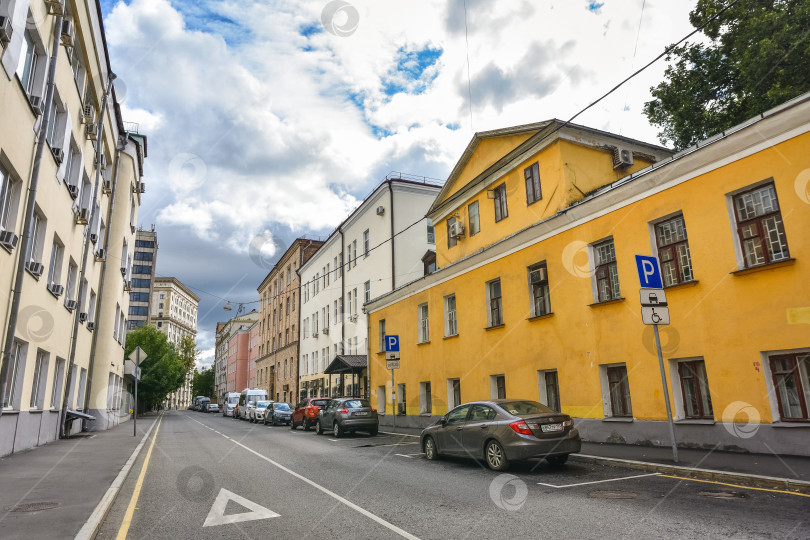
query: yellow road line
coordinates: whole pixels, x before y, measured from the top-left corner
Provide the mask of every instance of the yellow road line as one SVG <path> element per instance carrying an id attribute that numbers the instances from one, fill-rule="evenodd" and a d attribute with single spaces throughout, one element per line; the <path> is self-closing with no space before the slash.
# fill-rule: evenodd
<path id="1" fill-rule="evenodd" d="M 663 478 L 669 478 L 697 482 L 707 483 L 739 488 L 744 489 L 754 490 L 792 495 L 804 497 L 810 497 L 810 494 L 801 493 L 784 490 L 780 490 L 754 487 L 732 484 L 723 482 L 706 480 L 662 474 L 657 475 Z"/>
<path id="2" fill-rule="evenodd" d="M 161 415 L 155 430 L 153 438 L 143 464 L 130 501 L 117 536 L 117 540 L 125 540 L 132 521 L 133 516 L 148 466 L 153 448 L 155 444 L 158 432 L 163 416 Z"/>

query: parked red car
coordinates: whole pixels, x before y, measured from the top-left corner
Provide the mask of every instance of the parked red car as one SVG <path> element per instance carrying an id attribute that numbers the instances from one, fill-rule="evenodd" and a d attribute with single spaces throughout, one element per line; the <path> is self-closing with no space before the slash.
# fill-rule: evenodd
<path id="1" fill-rule="evenodd" d="M 297 426 L 302 426 L 305 431 L 308 431 L 316 422 L 320 409 L 328 404 L 331 400 L 331 398 L 316 397 L 302 398 L 292 414 L 291 429 L 295 430 Z"/>

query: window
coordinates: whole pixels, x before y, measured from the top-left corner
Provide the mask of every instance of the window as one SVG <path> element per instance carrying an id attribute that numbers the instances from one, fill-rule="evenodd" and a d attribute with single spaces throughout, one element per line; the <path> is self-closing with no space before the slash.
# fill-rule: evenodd
<path id="1" fill-rule="evenodd" d="M 45 384 L 46 384 L 48 364 L 48 353 L 38 349 L 35 363 L 31 391 L 30 407 L 33 409 L 42 409 L 44 402 Z"/>
<path id="2" fill-rule="evenodd" d="M 678 373 L 681 385 L 683 401 L 683 410 L 685 418 L 700 419 L 713 419 L 713 411 L 705 367 L 704 360 L 678 361 Z"/>
<path id="3" fill-rule="evenodd" d="M 78 46 L 74 45 L 74 49 L 71 56 L 71 66 L 75 82 L 80 95 L 83 94 L 86 71 L 81 58 L 81 53 Z"/>
<path id="4" fill-rule="evenodd" d="M 386 332 L 385 323 L 385 319 L 378 320 L 379 347 L 379 352 L 385 352 L 385 338 Z"/>
<path id="5" fill-rule="evenodd" d="M 141 316 L 145 317 L 148 316 L 148 306 L 130 306 L 129 311 L 129 316 Z"/>
<path id="6" fill-rule="evenodd" d="M 508 213 L 505 182 L 493 189 L 494 196 L 495 220 L 497 222 L 508 217 Z"/>
<path id="7" fill-rule="evenodd" d="M 24 34 L 18 67 L 17 74 L 24 89 L 27 95 L 39 95 L 38 81 L 44 81 L 44 74 L 46 61 L 46 57 L 38 51 L 38 44 L 33 34 L 30 30 L 26 30 Z"/>
<path id="8" fill-rule="evenodd" d="M 289 315 L 290 313 L 290 297 L 287 297 L 286 300 L 286 308 L 285 306 L 286 314 Z"/>
<path id="9" fill-rule="evenodd" d="M 80 372 L 78 392 L 78 396 L 77 407 L 83 409 L 84 407 L 84 402 L 86 387 L 87 373 L 86 369 L 82 368 Z"/>
<path id="10" fill-rule="evenodd" d="M 810 420 L 810 352 L 787 354 L 772 356 L 769 359 L 772 376 L 778 403 L 781 420 L 800 420 L 805 421 Z"/>
<path id="11" fill-rule="evenodd" d="M 149 279 L 139 279 L 135 278 L 137 279 L 132 279 L 132 284 L 134 288 L 150 288 L 151 284 L 151 280 Z"/>
<path id="12" fill-rule="evenodd" d="M 490 375 L 491 399 L 506 399 L 505 382 L 505 375 Z"/>
<path id="13" fill-rule="evenodd" d="M 491 327 L 502 325 L 503 323 L 502 303 L 500 279 L 496 279 L 486 284 L 486 288 L 488 307 L 488 326 Z"/>
<path id="14" fill-rule="evenodd" d="M 737 224 L 739 240 L 741 247 L 745 268 L 775 262 L 789 258 L 788 248 L 779 206 L 773 182 L 751 190 L 735 195 L 733 201 Z"/>
<path id="15" fill-rule="evenodd" d="M 455 217 L 449 217 L 446 222 L 447 230 L 447 238 L 448 248 L 451 248 L 457 245 L 457 240 L 451 233 L 452 228 L 457 221 Z"/>
<path id="16" fill-rule="evenodd" d="M 427 242 L 430 244 L 435 244 L 435 229 L 432 220 L 429 218 L 426 219 L 427 233 Z"/>
<path id="17" fill-rule="evenodd" d="M 358 308 L 358 295 L 357 288 L 356 288 L 354 289 L 353 290 L 353 301 L 354 301 L 351 307 L 352 309 L 352 315 L 357 318 Z"/>
<path id="18" fill-rule="evenodd" d="M 444 297 L 445 330 L 445 336 L 452 336 L 457 335 L 456 301 L 456 295 L 452 294 Z"/>
<path id="19" fill-rule="evenodd" d="M 14 230 L 15 226 L 16 215 L 19 203 L 19 182 L 13 182 L 11 177 L 7 171 L 0 165 L 0 230 L 7 231 Z"/>
<path id="20" fill-rule="evenodd" d="M 418 306 L 418 335 L 419 343 L 424 343 L 429 341 L 429 332 L 428 309 L 428 304 L 426 303 Z"/>
<path id="21" fill-rule="evenodd" d="M 469 235 L 472 236 L 480 232 L 480 222 L 478 200 L 468 205 L 469 227 Z"/>
<path id="22" fill-rule="evenodd" d="M 48 283 L 50 285 L 59 285 L 61 281 L 61 272 L 64 248 L 56 235 L 54 235 L 49 266 Z"/>
<path id="23" fill-rule="evenodd" d="M 420 414 L 432 414 L 432 407 L 431 384 L 428 380 L 427 382 L 420 382 Z"/>
<path id="24" fill-rule="evenodd" d="M 453 379 L 447 379 L 447 392 L 448 398 L 447 400 L 448 404 L 448 408 L 451 409 L 461 404 L 460 379 L 457 378 Z"/>
<path id="25" fill-rule="evenodd" d="M 605 366 L 605 374 L 607 379 L 609 403 L 609 416 L 616 417 L 632 417 L 632 411 L 626 365 Z"/>
<path id="26" fill-rule="evenodd" d="M 153 261 L 153 254 L 152 252 L 142 251 L 137 251 L 136 250 L 134 259 L 138 261 Z"/>
<path id="27" fill-rule="evenodd" d="M 610 239 L 593 245 L 593 250 L 595 266 L 595 275 L 597 291 L 597 302 L 602 302 L 621 298 L 614 244 L 613 240 Z"/>
<path id="28" fill-rule="evenodd" d="M 370 281 L 366 281 L 364 284 L 364 303 L 368 303 L 369 302 L 371 298 L 370 287 Z"/>
<path id="29" fill-rule="evenodd" d="M 320 285 L 320 274 L 316 273 L 314 277 L 314 295 L 317 295 L 319 291 Z"/>
<path id="30" fill-rule="evenodd" d="M 531 303 L 531 317 L 537 317 L 551 313 L 550 307 L 549 288 L 546 262 L 542 262 L 528 268 L 529 276 L 529 283 Z"/>
<path id="31" fill-rule="evenodd" d="M 561 412 L 559 394 L 558 374 L 556 370 L 540 370 L 538 373 L 539 401 L 555 411 Z"/>
<path id="32" fill-rule="evenodd" d="M 397 415 L 407 415 L 406 402 L 406 384 L 397 384 Z"/>
<path id="33" fill-rule="evenodd" d="M 686 230 L 683 215 L 655 224 L 655 233 L 657 248 L 663 276 L 664 286 L 667 287 L 694 280 Z"/>
<path id="34" fill-rule="evenodd" d="M 331 277 L 330 275 L 331 273 L 330 264 L 327 264 L 325 268 L 324 276 L 325 282 L 325 286 L 329 286 Z"/>
<path id="35" fill-rule="evenodd" d="M 339 263 L 337 267 L 338 274 L 338 278 L 343 276 L 343 268 L 344 262 L 343 258 L 343 254 L 342 251 L 339 255 Z"/>
<path id="36" fill-rule="evenodd" d="M 31 233 L 31 239 L 32 237 L 31 245 L 32 249 L 31 250 L 29 262 L 39 262 L 41 261 L 46 225 L 45 219 L 37 212 L 35 212 L 33 218 L 33 225 Z"/>
<path id="37" fill-rule="evenodd" d="M 21 382 L 21 378 L 24 373 L 25 357 L 27 348 L 24 344 L 16 340 L 12 343 L 9 367 L 7 371 L 7 377 L 4 390 L 4 400 L 2 404 L 4 408 L 14 408 L 16 401 L 15 391 Z"/>
<path id="38" fill-rule="evenodd" d="M 363 232 L 363 243 L 364 255 L 366 258 L 369 254 L 370 248 L 370 233 L 368 229 Z"/>
<path id="39" fill-rule="evenodd" d="M 313 323 L 313 337 L 318 335 L 318 329 L 319 323 L 318 314 L 319 313 L 315 312 L 312 317 Z"/>
<path id="40" fill-rule="evenodd" d="M 448 425 L 453 424 L 458 424 L 466 421 L 471 405 L 466 405 L 453 410 L 449 412 L 446 416 L 446 421 Z"/>
<path id="41" fill-rule="evenodd" d="M 136 275 L 140 274 L 141 275 L 151 275 L 152 271 L 152 267 L 144 265 L 133 265 L 132 270 L 132 274 Z"/>
<path id="42" fill-rule="evenodd" d="M 76 292 L 76 288 L 78 273 L 78 267 L 71 257 L 69 260 L 68 271 L 65 292 L 67 300 L 75 300 L 77 291 Z"/>
<path id="43" fill-rule="evenodd" d="M 50 409 L 59 409 L 61 405 L 61 401 L 62 389 L 64 381 L 64 372 L 65 360 L 58 358 L 56 360 L 54 371 L 52 391 Z"/>
<path id="44" fill-rule="evenodd" d="M 530 205 L 542 198 L 539 173 L 539 165 L 536 161 L 534 164 L 524 169 L 524 174 L 527 199 L 527 205 Z"/>

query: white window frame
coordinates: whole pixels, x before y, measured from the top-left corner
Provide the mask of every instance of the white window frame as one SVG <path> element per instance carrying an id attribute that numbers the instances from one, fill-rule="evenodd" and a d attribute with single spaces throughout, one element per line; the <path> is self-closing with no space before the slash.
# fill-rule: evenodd
<path id="1" fill-rule="evenodd" d="M 66 363 L 64 359 L 57 357 L 55 362 L 51 396 L 50 410 L 59 410 L 61 407 L 62 390 L 64 382 L 65 368 Z"/>
<path id="2" fill-rule="evenodd" d="M 550 289 L 548 275 L 548 268 L 545 260 L 537 263 L 527 268 L 530 305 L 530 316 L 533 317 L 548 315 L 552 313 L 550 302 Z M 539 313 L 536 306 L 534 293 L 535 289 L 535 282 L 532 281 L 532 274 L 535 272 L 541 270 L 545 271 L 546 276 L 545 280 L 540 280 L 537 286 L 544 288 L 545 308 L 545 313 Z"/>
<path id="3" fill-rule="evenodd" d="M 0 231 L 12 231 L 16 229 L 16 225 L 17 213 L 19 209 L 19 199 L 21 182 L 15 180 L 4 166 L 0 163 Z"/>
<path id="4" fill-rule="evenodd" d="M 444 297 L 444 315 L 445 337 L 455 336 L 458 335 L 457 306 L 456 295 L 453 293 Z M 452 303 L 452 310 L 451 307 L 451 301 Z"/>
<path id="5" fill-rule="evenodd" d="M 668 359 L 668 365 L 670 380 L 672 383 L 672 390 L 673 406 L 675 414 L 674 420 L 687 420 L 685 405 L 683 397 L 683 386 L 679 370 L 679 364 L 684 362 L 699 361 L 703 361 L 705 366 L 705 358 L 701 356 L 695 357 L 672 358 Z M 687 421 L 699 421 L 701 422 L 708 421 L 708 419 L 693 419 L 691 418 Z M 710 390 L 707 381 L 706 390 L 711 398 Z M 707 378 L 708 380 L 708 370 L 707 372 Z"/>
<path id="6" fill-rule="evenodd" d="M 557 398 L 559 402 L 560 410 L 561 408 L 561 404 L 560 387 L 558 370 L 556 369 L 551 369 L 537 370 L 538 384 L 538 395 L 540 403 L 541 403 L 551 408 L 549 401 L 546 380 L 546 373 L 557 373 L 557 388 L 558 394 Z"/>
<path id="7" fill-rule="evenodd" d="M 745 186 L 726 194 L 726 200 L 729 216 L 733 242 L 738 269 L 741 270 L 758 267 L 764 264 L 771 264 L 780 262 L 786 260 L 790 260 L 790 246 L 787 245 L 788 254 L 787 258 L 782 258 L 775 260 L 769 260 L 765 263 L 750 265 L 747 263 L 743 247 L 740 236 L 738 219 L 734 201 L 735 197 L 746 192 L 753 191 L 768 185 L 773 185 L 774 194 L 779 208 L 779 214 L 781 221 L 786 243 L 787 232 L 783 214 L 783 208 L 776 190 L 775 178 L 771 177 Z M 764 245 L 763 249 L 768 249 Z"/>
<path id="8" fill-rule="evenodd" d="M 460 378 L 449 378 L 446 380 L 447 390 L 447 397 L 448 411 L 456 407 L 462 403 L 460 383 Z M 458 402 L 456 402 L 455 395 L 455 390 L 454 386 L 456 382 L 458 382 L 459 390 L 459 397 Z"/>
<path id="9" fill-rule="evenodd" d="M 498 395 L 498 388 L 497 381 L 498 383 L 498 378 L 503 377 L 504 381 L 504 400 L 506 397 L 506 391 L 505 374 L 503 373 L 498 374 L 490 375 L 490 391 L 491 399 L 501 399 Z"/>
<path id="10" fill-rule="evenodd" d="M 64 254 L 64 246 L 55 233 L 53 237 L 52 248 L 49 263 L 48 285 L 60 285 L 61 283 L 62 266 Z"/>
<path id="11" fill-rule="evenodd" d="M 420 415 L 432 415 L 432 388 L 431 381 L 423 381 L 419 383 L 420 395 Z"/>
<path id="12" fill-rule="evenodd" d="M 49 364 L 49 353 L 41 349 L 37 349 L 31 387 L 30 409 L 35 410 L 40 410 L 44 407 L 45 390 L 47 379 Z"/>
<path id="13" fill-rule="evenodd" d="M 594 304 L 609 302 L 622 299 L 621 288 L 621 281 L 618 274 L 618 256 L 616 249 L 615 240 L 611 235 L 591 243 L 588 246 L 589 259 L 593 299 Z M 611 288 L 611 297 L 605 300 L 601 300 L 599 289 L 598 267 L 604 265 L 614 265 L 616 269 L 616 286 L 619 292 L 615 292 Z M 614 260 L 599 265 L 600 259 L 598 257 L 598 249 L 603 244 L 607 244 L 608 242 L 612 244 Z"/>
<path id="14" fill-rule="evenodd" d="M 366 229 L 363 233 L 363 239 L 364 257 L 368 257 L 370 252 L 370 233 L 369 229 Z"/>
<path id="15" fill-rule="evenodd" d="M 366 281 L 364 284 L 364 303 L 366 303 L 370 302 L 371 298 L 370 283 L 370 281 Z"/>
<path id="16" fill-rule="evenodd" d="M 500 277 L 490 280 L 485 283 L 486 306 L 487 322 L 487 327 L 493 327 L 500 326 L 505 324 L 503 308 L 503 289 L 501 283 Z M 493 318 L 492 307 L 492 302 L 493 298 L 492 293 L 492 287 L 497 282 L 500 289 L 500 302 L 498 311 L 500 320 L 496 322 Z"/>
<path id="17" fill-rule="evenodd" d="M 425 343 L 429 342 L 429 308 L 428 303 L 423 303 L 417 306 L 418 314 L 418 343 Z"/>
<path id="18" fill-rule="evenodd" d="M 600 382 L 602 394 L 602 398 L 604 417 L 607 418 L 612 418 L 614 417 L 610 392 L 609 377 L 608 379 L 607 368 L 618 367 L 624 367 L 627 373 L 627 378 L 628 394 L 630 395 L 631 415 L 636 414 L 632 409 L 632 395 L 629 386 L 629 370 L 625 362 L 617 362 L 619 363 L 600 364 L 599 366 Z M 633 416 L 618 416 L 618 418 L 628 421 L 635 417 Z"/>
<path id="19" fill-rule="evenodd" d="M 11 351 L 11 363 L 7 373 L 5 398 L 6 404 L 0 404 L 6 410 L 19 410 L 19 393 L 16 391 L 22 387 L 23 379 L 25 372 L 28 344 L 20 340 L 14 339 Z"/>

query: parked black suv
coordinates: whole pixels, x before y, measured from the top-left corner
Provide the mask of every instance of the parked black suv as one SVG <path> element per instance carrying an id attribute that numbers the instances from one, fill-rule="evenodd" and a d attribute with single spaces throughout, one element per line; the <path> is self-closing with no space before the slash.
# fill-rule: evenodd
<path id="1" fill-rule="evenodd" d="M 333 399 L 319 411 L 315 427 L 316 433 L 320 435 L 326 430 L 332 430 L 335 437 L 339 439 L 343 434 L 359 430 L 364 431 L 375 437 L 378 433 L 379 424 L 377 411 L 370 406 L 368 400 L 354 397 L 342 397 Z"/>

